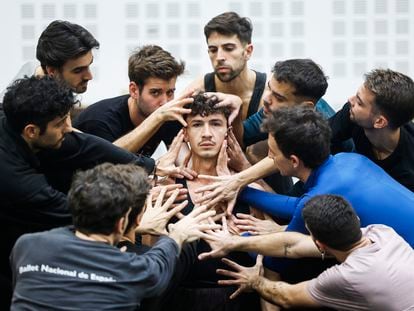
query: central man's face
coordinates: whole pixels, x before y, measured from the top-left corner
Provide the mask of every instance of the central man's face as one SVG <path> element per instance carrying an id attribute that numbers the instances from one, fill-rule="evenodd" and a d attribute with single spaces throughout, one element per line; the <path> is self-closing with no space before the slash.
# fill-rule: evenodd
<path id="1" fill-rule="evenodd" d="M 200 115 L 188 116 L 186 121 L 188 125 L 185 134 L 186 140 L 190 145 L 193 154 L 198 156 L 201 158 L 213 158 L 217 157 L 224 140 L 226 138 L 228 129 L 226 117 L 221 113 L 214 113 L 204 117 Z"/>

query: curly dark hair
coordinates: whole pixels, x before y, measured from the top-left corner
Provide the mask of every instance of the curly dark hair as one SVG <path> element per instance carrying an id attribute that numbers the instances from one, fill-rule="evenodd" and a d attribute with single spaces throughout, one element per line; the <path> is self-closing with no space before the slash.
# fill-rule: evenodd
<path id="1" fill-rule="evenodd" d="M 186 105 L 185 108 L 191 109 L 191 113 L 186 116 L 193 116 L 200 115 L 203 117 L 213 114 L 219 113 L 224 115 L 227 120 L 231 113 L 230 108 L 226 107 L 214 107 L 218 102 L 218 98 L 215 96 L 208 97 L 204 92 L 200 92 L 192 96 L 194 99 L 193 103 Z"/>
<path id="2" fill-rule="evenodd" d="M 40 62 L 43 70 L 46 74 L 46 66 L 61 68 L 68 60 L 77 58 L 87 53 L 94 48 L 99 48 L 99 43 L 90 32 L 81 26 L 67 21 L 55 20 L 48 25 L 39 38 L 36 51 L 36 57 Z"/>
<path id="3" fill-rule="evenodd" d="M 129 57 L 128 66 L 128 71 L 129 79 L 137 84 L 141 92 L 146 80 L 151 77 L 167 80 L 177 77 L 183 73 L 185 69 L 185 63 L 182 61 L 177 61 L 170 53 L 159 46 L 155 45 L 145 45 L 136 51 Z"/>
<path id="4" fill-rule="evenodd" d="M 364 85 L 375 94 L 375 107 L 387 117 L 390 128 L 397 128 L 410 121 L 414 118 L 414 83 L 411 78 L 401 73 L 387 69 L 375 69 L 365 75 L 365 80 Z"/>
<path id="5" fill-rule="evenodd" d="M 226 12 L 212 18 L 204 27 L 204 32 L 206 40 L 207 40 L 213 32 L 228 36 L 232 35 L 236 35 L 241 42 L 245 44 L 250 44 L 252 35 L 253 27 L 251 22 L 248 18 L 244 17 L 240 17 L 236 12 Z"/>
<path id="6" fill-rule="evenodd" d="M 330 144 L 331 130 L 329 125 L 322 115 L 307 106 L 300 105 L 292 107 L 283 107 L 271 112 L 270 116 L 263 121 L 262 128 L 263 131 L 271 134 L 275 139 L 280 150 L 286 158 L 295 155 L 301 159 L 306 167 L 313 169 L 319 166 L 329 157 L 330 151 Z"/>
<path id="7" fill-rule="evenodd" d="M 3 100 L 3 108 L 8 122 L 14 131 L 21 133 L 24 128 L 29 124 L 37 125 L 40 129 L 40 134 L 43 134 L 49 122 L 58 117 L 62 117 L 69 112 L 73 105 L 77 103 L 72 91 L 66 86 L 57 80 L 47 76 L 40 78 L 32 76 L 17 80 L 8 88 Z"/>
<path id="8" fill-rule="evenodd" d="M 150 188 L 147 178 L 147 174 L 142 168 L 132 164 L 116 164 L 105 163 L 88 170 L 76 173 L 72 183 L 71 188 L 68 194 L 68 205 L 72 213 L 73 223 L 76 229 L 87 234 L 95 233 L 108 235 L 112 233 L 116 222 L 126 214 L 129 208 L 136 216 L 141 212 Z"/>

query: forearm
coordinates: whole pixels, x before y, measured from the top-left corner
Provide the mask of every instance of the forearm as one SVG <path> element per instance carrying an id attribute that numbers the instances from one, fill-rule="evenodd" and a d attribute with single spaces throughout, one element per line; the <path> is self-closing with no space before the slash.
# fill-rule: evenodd
<path id="1" fill-rule="evenodd" d="M 137 127 L 133 130 L 127 134 L 114 141 L 113 144 L 119 147 L 134 153 L 138 152 L 145 144 L 158 130 L 164 122 L 156 112 L 154 112 L 149 116 Z"/>
<path id="2" fill-rule="evenodd" d="M 278 171 L 278 170 L 273 161 L 273 160 L 268 157 L 267 157 L 262 160 L 249 168 L 235 175 L 236 176 L 237 176 L 239 182 L 242 186 L 246 186 L 248 184 Z"/>
<path id="3" fill-rule="evenodd" d="M 284 308 L 288 308 L 300 305 L 294 301 L 290 292 L 292 285 L 281 281 L 271 281 L 267 279 L 260 275 L 257 280 L 253 285 L 253 289 L 258 292 L 259 295 L 264 299 L 272 303 Z"/>
<path id="4" fill-rule="evenodd" d="M 257 252 L 266 256 L 275 257 L 297 258 L 306 257 L 316 257 L 320 256 L 319 252 L 309 236 L 294 232 L 280 232 L 265 235 L 244 237 L 242 236 L 235 236 L 232 240 L 229 246 L 229 251 Z"/>

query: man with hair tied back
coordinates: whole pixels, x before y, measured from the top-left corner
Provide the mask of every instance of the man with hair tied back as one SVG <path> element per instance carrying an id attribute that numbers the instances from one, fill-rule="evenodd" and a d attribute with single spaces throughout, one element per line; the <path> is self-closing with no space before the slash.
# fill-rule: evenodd
<path id="1" fill-rule="evenodd" d="M 32 309 L 42 309 L 65 310 L 70 306 L 70 310 L 136 310 L 143 298 L 157 295 L 167 286 L 183 244 L 196 240 L 204 235 L 203 231 L 220 228 L 217 224 L 207 224 L 207 219 L 215 214 L 214 211 L 206 211 L 206 207 L 199 207 L 182 219 L 166 228 L 169 219 L 182 209 L 186 203 L 171 207 L 178 194 L 178 189 L 164 202 L 164 189 L 153 206 L 151 194 L 146 203 L 146 211 L 141 213 L 151 185 L 147 181 L 147 174 L 140 168 L 133 165 L 116 165 L 105 163 L 87 171 L 77 172 L 68 195 L 68 205 L 73 217 L 73 227 L 64 227 L 38 233 L 23 235 L 16 243 L 11 255 L 14 293 L 11 310 Z M 128 216 L 132 209 L 137 210 L 141 221 L 139 228 L 140 232 L 164 235 L 146 254 L 138 255 L 121 251 L 116 246 L 123 235 L 128 224 Z"/>
<path id="2" fill-rule="evenodd" d="M 235 285 L 240 287 L 230 298 L 236 297 L 239 293 L 254 289 L 265 299 L 284 308 L 298 307 L 313 308 L 327 307 L 343 310 L 411 310 L 414 306 L 414 273 L 412 267 L 414 263 L 414 250 L 391 228 L 384 225 L 376 224 L 360 229 L 360 220 L 350 204 L 343 197 L 334 195 L 320 195 L 312 198 L 303 206 L 302 215 L 309 235 L 292 232 L 287 232 L 251 237 L 232 236 L 226 231 L 210 233 L 207 239 L 213 249 L 210 253 L 201 255 L 202 258 L 224 256 L 230 251 L 236 250 L 254 252 L 269 256 L 293 258 L 334 256 L 340 263 L 325 271 L 316 278 L 293 285 L 279 281 L 271 281 L 263 277 L 262 256 L 258 256 L 256 265 L 248 269 L 228 259 L 222 259 L 233 271 L 221 269 L 216 272 L 232 279 L 218 281 L 224 285 Z"/>

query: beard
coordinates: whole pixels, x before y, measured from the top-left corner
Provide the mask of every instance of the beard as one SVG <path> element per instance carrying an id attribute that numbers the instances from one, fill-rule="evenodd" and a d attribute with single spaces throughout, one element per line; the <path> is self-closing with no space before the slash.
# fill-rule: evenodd
<path id="1" fill-rule="evenodd" d="M 242 67 L 236 70 L 231 69 L 228 73 L 221 73 L 216 70 L 215 69 L 215 74 L 220 81 L 223 82 L 229 82 L 233 80 L 240 75 L 240 74 L 244 69 L 246 66 L 246 64 L 245 63 Z"/>

